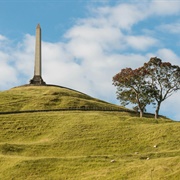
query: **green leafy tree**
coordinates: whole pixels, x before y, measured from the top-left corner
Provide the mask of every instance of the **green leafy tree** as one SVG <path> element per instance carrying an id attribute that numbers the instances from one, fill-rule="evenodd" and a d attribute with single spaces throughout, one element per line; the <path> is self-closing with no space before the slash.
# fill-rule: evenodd
<path id="1" fill-rule="evenodd" d="M 144 80 L 148 83 L 150 88 L 151 88 L 152 96 L 156 102 L 155 118 L 158 118 L 160 107 L 162 102 L 164 101 L 174 93 L 180 89 L 180 67 L 172 64 L 168 62 L 162 62 L 162 60 L 156 57 L 152 58 L 151 58 L 148 63 L 145 63 L 143 67 L 147 72 L 146 80 Z"/>
<path id="2" fill-rule="evenodd" d="M 145 110 L 146 105 L 147 105 L 153 102 L 153 101 L 150 94 L 151 94 L 151 90 L 146 80 L 146 76 L 148 75 L 148 71 L 143 67 L 133 70 L 130 68 L 123 69 L 117 74 L 113 77 L 113 85 L 117 87 L 117 99 L 119 99 L 122 105 L 125 106 L 129 104 L 129 103 L 134 104 L 137 106 L 140 112 L 140 117 L 142 117 Z"/>

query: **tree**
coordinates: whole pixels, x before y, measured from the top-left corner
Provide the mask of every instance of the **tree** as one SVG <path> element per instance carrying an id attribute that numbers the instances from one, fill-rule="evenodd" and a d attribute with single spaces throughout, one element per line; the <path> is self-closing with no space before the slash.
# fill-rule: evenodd
<path id="1" fill-rule="evenodd" d="M 153 101 L 150 94 L 151 94 L 151 90 L 147 81 L 146 80 L 146 76 L 148 75 L 148 71 L 143 67 L 133 70 L 130 68 L 123 69 L 117 74 L 113 77 L 113 85 L 117 86 L 117 100 L 118 98 L 121 102 L 121 104 L 125 106 L 129 104 L 129 103 L 134 104 L 136 104 L 140 112 L 140 117 L 142 117 L 145 110 L 146 105 L 152 103 Z"/>
<path id="2" fill-rule="evenodd" d="M 162 62 L 161 58 L 154 57 L 146 63 L 141 67 L 137 69 L 133 70 L 130 68 L 123 69 L 117 74 L 113 78 L 113 85 L 117 86 L 117 97 L 121 102 L 122 105 L 128 105 L 129 103 L 136 104 L 140 112 L 140 116 L 141 118 L 145 109 L 146 105 L 151 104 L 151 103 L 156 104 L 155 118 L 158 118 L 160 107 L 162 102 L 164 101 L 174 93 L 180 89 L 180 67 L 176 65 L 172 65 L 172 64 L 168 62 Z"/>
<path id="3" fill-rule="evenodd" d="M 180 67 L 175 65 L 171 65 L 171 63 L 167 62 L 162 62 L 162 60 L 156 57 L 152 58 L 151 58 L 148 63 L 145 63 L 143 67 L 147 72 L 146 82 L 148 83 L 150 88 L 151 88 L 152 96 L 156 102 L 155 118 L 158 118 L 160 107 L 162 102 L 172 95 L 172 94 L 180 89 Z"/>

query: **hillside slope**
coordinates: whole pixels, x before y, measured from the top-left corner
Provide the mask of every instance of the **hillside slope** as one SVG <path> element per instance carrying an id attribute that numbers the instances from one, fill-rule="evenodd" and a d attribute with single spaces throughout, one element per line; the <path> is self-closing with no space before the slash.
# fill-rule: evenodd
<path id="1" fill-rule="evenodd" d="M 0 115 L 0 179 L 7 180 L 22 180 L 26 179 L 31 180 L 63 180 L 67 179 L 74 180 L 90 180 L 94 179 L 103 180 L 128 180 L 160 180 L 180 180 L 180 123 L 161 118 L 157 120 L 148 117 L 139 119 L 134 113 L 128 112 L 84 111 L 60 111 L 58 112 L 43 112 Z M 49 108 L 55 108 L 61 105 L 56 101 L 49 105 L 41 105 L 45 100 L 59 97 L 63 103 L 63 95 L 54 87 L 48 87 L 48 89 L 41 87 L 21 87 L 0 93 L 0 97 L 4 98 L 0 105 L 8 105 L 8 92 L 9 94 L 9 100 L 14 100 L 14 104 L 9 101 L 9 107 L 17 106 L 13 110 L 20 110 L 33 107 L 32 104 L 35 99 L 39 101 L 33 104 L 38 108 Z M 64 97 L 64 98 L 78 100 L 78 106 L 88 101 L 100 105 L 114 106 L 112 105 L 92 98 L 81 93 L 69 91 L 72 97 Z M 6 106 L 1 110 L 9 110 Z M 14 94 L 18 96 L 13 99 Z M 64 89 L 64 94 L 68 92 Z"/>
<path id="2" fill-rule="evenodd" d="M 78 108 L 82 107 L 97 108 L 113 108 L 125 110 L 125 108 L 96 99 L 89 96 L 80 92 L 65 88 L 61 87 L 51 86 L 23 86 L 21 87 L 17 87 L 6 91 L 0 92 L 0 112 L 10 111 L 37 110 L 46 110 L 62 108 L 73 108 L 71 107 Z"/>
<path id="3" fill-rule="evenodd" d="M 82 112 L 73 111 L 69 112 L 30 113 L 8 115 L 0 115 L 0 179 L 52 179 L 89 179 L 138 179 L 148 180 L 152 178 L 155 179 L 180 179 L 180 146 L 179 142 L 180 136 L 179 131 L 180 125 L 179 123 L 161 119 L 157 121 L 150 118 L 139 119 L 139 118 L 130 116 L 130 114 L 121 112 Z"/>

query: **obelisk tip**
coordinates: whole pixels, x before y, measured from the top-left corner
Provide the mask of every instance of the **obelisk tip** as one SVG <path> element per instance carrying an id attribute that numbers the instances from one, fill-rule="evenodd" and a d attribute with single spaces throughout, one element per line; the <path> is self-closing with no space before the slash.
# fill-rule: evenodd
<path id="1" fill-rule="evenodd" d="M 40 24 L 38 22 L 37 28 L 40 28 Z"/>

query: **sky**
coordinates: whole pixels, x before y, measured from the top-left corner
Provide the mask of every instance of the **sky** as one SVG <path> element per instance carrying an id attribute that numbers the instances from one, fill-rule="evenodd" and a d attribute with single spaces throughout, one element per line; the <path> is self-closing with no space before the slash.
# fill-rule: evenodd
<path id="1" fill-rule="evenodd" d="M 180 0 L 0 0 L 0 91 L 4 91 L 13 87 L 29 83 L 29 80 L 33 78 L 34 68 L 35 30 L 38 23 L 40 23 L 42 34 L 42 76 L 45 82 L 49 84 L 54 84 L 71 88 L 82 92 L 96 98 L 116 104 L 121 104 L 116 98 L 116 88 L 112 84 L 112 77 L 124 68 L 129 67 L 133 69 L 140 67 L 152 57 L 159 57 L 164 62 L 169 62 L 175 65 L 180 65 Z M 180 92 L 176 92 L 161 104 L 160 114 L 180 122 Z M 155 109 L 149 106 L 147 111 L 154 113 Z"/>

